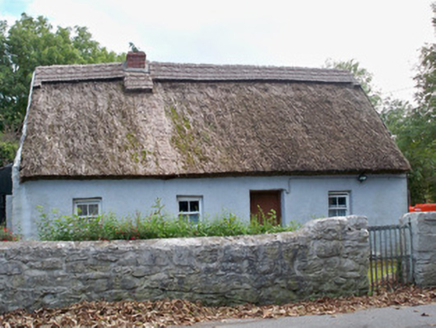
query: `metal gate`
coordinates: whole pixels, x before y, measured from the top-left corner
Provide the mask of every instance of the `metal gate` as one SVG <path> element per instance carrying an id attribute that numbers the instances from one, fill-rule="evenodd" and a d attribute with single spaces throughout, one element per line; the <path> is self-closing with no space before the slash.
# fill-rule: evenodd
<path id="1" fill-rule="evenodd" d="M 368 226 L 370 247 L 370 262 L 368 275 L 370 280 L 370 285 L 371 291 L 375 291 L 383 287 L 390 290 L 407 283 L 413 283 L 412 268 L 412 242 L 411 225 L 409 223 L 404 225 Z"/>

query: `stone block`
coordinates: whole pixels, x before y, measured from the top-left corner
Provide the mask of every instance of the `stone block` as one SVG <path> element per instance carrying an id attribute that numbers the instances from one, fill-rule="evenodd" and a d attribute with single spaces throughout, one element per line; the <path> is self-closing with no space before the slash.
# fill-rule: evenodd
<path id="1" fill-rule="evenodd" d="M 98 293 L 104 292 L 111 289 L 110 282 L 109 284 L 109 279 L 97 279 L 92 281 L 92 284 L 88 284 L 89 290 L 93 292 Z"/>
<path id="2" fill-rule="evenodd" d="M 132 276 L 135 277 L 139 278 L 142 277 L 147 276 L 158 273 L 160 270 L 161 269 L 155 266 L 147 265 L 149 266 L 141 266 L 134 268 L 132 272 Z"/>
<path id="3" fill-rule="evenodd" d="M 0 275 L 20 275 L 23 273 L 24 265 L 23 263 L 16 261 L 8 261 L 7 263 L 3 263 L 0 267 Z"/>
<path id="4" fill-rule="evenodd" d="M 133 289 L 137 287 L 141 284 L 141 281 L 138 279 L 133 277 L 125 276 L 120 279 L 120 288 L 124 290 L 129 290 Z"/>
<path id="5" fill-rule="evenodd" d="M 361 230 L 365 230 L 367 229 L 368 221 L 366 217 L 360 216 L 349 216 L 348 218 L 347 216 L 348 225 L 354 229 Z"/>
<path id="6" fill-rule="evenodd" d="M 136 254 L 128 253 L 130 254 L 126 254 L 119 258 L 117 262 L 119 266 L 126 267 L 133 267 L 138 265 L 138 259 Z"/>
<path id="7" fill-rule="evenodd" d="M 316 255 L 320 258 L 328 258 L 336 256 L 339 256 L 343 250 L 343 246 L 342 246 L 341 242 L 340 242 L 336 240 L 328 242 L 326 242 L 323 240 L 319 240 L 315 242 L 313 246 L 315 250 Z"/>
<path id="8" fill-rule="evenodd" d="M 74 262 L 78 261 L 83 262 L 87 261 L 89 257 L 92 254 L 87 254 L 84 252 L 78 252 L 73 251 L 65 257 L 65 262 Z"/>
<path id="9" fill-rule="evenodd" d="M 192 251 L 194 252 L 194 256 L 197 263 L 205 263 L 203 264 L 215 263 L 220 259 L 222 250 L 221 250 L 217 247 L 202 247 Z"/>
<path id="10" fill-rule="evenodd" d="M 340 270 L 343 272 L 357 272 L 359 271 L 361 266 L 356 261 L 349 259 L 343 259 L 341 262 L 341 266 Z"/>
<path id="11" fill-rule="evenodd" d="M 67 262 L 66 264 L 65 271 L 72 274 L 77 273 L 87 272 L 87 264 L 89 264 L 85 261 L 76 261 L 72 262 Z"/>
<path id="12" fill-rule="evenodd" d="M 32 269 L 53 270 L 58 270 L 63 269 L 64 263 L 64 261 L 60 258 L 42 258 L 44 259 L 40 261 L 36 260 L 30 261 L 27 263 L 28 267 Z"/>
<path id="13" fill-rule="evenodd" d="M 298 257 L 295 263 L 295 270 L 298 276 L 299 275 L 309 275 L 314 273 L 318 273 L 322 271 L 324 267 L 324 265 L 322 261 L 315 259 L 303 260 L 299 260 Z"/>

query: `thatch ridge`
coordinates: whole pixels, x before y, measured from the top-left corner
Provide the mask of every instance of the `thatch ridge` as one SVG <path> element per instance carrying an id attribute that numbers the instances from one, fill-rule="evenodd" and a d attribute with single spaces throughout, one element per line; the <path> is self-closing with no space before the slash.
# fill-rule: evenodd
<path id="1" fill-rule="evenodd" d="M 347 70 L 312 68 L 273 66 L 234 65 L 193 64 L 185 64 L 154 62 L 150 62 L 150 69 L 151 74 L 155 80 L 169 80 L 180 81 L 180 80 L 203 81 L 292 81 L 342 83 L 351 83 L 358 86 L 358 83 Z"/>
<path id="2" fill-rule="evenodd" d="M 23 145 L 21 179 L 44 177 L 94 178 L 99 177 L 188 177 L 242 175 L 312 174 L 364 172 L 372 173 L 405 172 L 411 168 L 396 146 L 363 91 L 350 84 L 281 81 L 280 83 L 268 81 L 258 82 L 175 82 L 154 80 L 153 92 L 127 93 L 122 81 L 67 83 L 51 83 L 34 90 L 33 98 L 28 117 L 27 136 Z"/>
<path id="3" fill-rule="evenodd" d="M 63 65 L 41 66 L 35 68 L 35 80 L 33 85 L 35 88 L 40 87 L 43 82 L 62 82 L 75 81 L 98 80 L 124 78 L 124 73 L 122 69 L 123 65 L 122 63 L 106 63 L 102 64 L 72 65 Z"/>
<path id="4" fill-rule="evenodd" d="M 350 83 L 354 85 L 359 84 L 348 71 L 335 69 L 268 66 L 232 65 L 194 64 L 186 64 L 147 62 L 146 70 L 136 70 L 128 69 L 121 63 L 114 63 L 83 65 L 55 65 L 36 68 L 34 87 L 38 88 L 43 83 L 101 80 L 125 79 L 127 90 L 131 85 L 126 80 L 135 76 L 137 80 L 145 80 L 145 86 L 138 87 L 149 89 L 152 84 L 152 80 L 161 81 L 167 80 L 176 81 L 291 81 L 337 83 Z"/>

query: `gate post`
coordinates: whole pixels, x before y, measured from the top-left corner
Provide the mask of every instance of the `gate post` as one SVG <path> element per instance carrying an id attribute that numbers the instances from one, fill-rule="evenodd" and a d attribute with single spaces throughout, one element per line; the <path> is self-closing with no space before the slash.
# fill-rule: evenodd
<path id="1" fill-rule="evenodd" d="M 419 213 L 411 213 L 405 214 L 400 220 L 401 225 L 410 224 L 411 235 L 410 235 L 412 266 L 414 282 L 419 286 L 426 287 L 436 286 L 436 212 L 423 212 Z"/>

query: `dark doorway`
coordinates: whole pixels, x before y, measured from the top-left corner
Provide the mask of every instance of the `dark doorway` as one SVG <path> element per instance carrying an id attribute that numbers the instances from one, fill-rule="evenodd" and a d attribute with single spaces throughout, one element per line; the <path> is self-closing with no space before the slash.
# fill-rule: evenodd
<path id="1" fill-rule="evenodd" d="M 274 210 L 276 214 L 276 217 L 273 223 L 275 225 L 279 225 L 281 222 L 281 191 L 275 190 L 268 190 L 266 191 L 250 191 L 250 213 L 252 220 L 253 218 L 257 219 L 260 224 L 264 224 L 264 220 L 271 216 L 267 214 L 272 210 Z"/>
<path id="2" fill-rule="evenodd" d="M 0 194 L 0 225 L 4 225 L 6 222 L 6 195 Z"/>
<path id="3" fill-rule="evenodd" d="M 12 193 L 12 164 L 10 164 L 3 167 L 0 167 L 0 225 L 4 224 L 6 220 L 6 195 L 11 195 Z"/>

